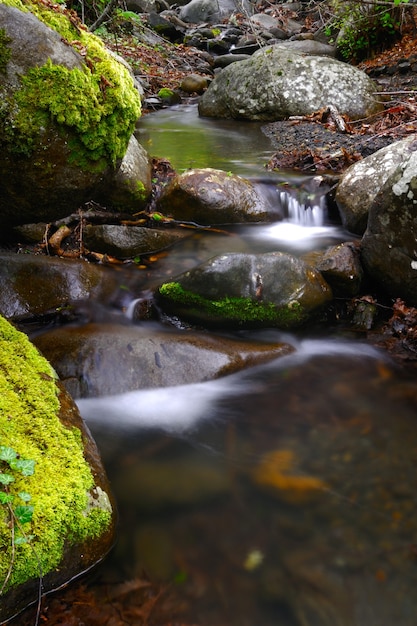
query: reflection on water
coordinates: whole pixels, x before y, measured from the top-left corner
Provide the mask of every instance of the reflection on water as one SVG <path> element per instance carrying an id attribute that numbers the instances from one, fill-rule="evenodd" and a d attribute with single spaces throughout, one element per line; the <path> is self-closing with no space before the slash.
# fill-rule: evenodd
<path id="1" fill-rule="evenodd" d="M 235 120 L 216 120 L 198 117 L 197 104 L 172 106 L 143 117 L 139 120 L 136 135 L 140 143 L 152 156 L 166 158 L 170 160 L 175 170 L 179 172 L 192 168 L 209 167 L 220 169 L 242 175 L 249 175 L 255 172 L 257 176 L 274 152 L 269 140 L 261 129 L 262 124 L 258 122 L 239 122 Z"/>
<path id="2" fill-rule="evenodd" d="M 298 342 L 292 338 L 297 353 L 230 378 L 211 383 L 129 394 L 108 400 L 107 406 L 82 401 L 81 405 L 100 447 L 120 505 L 121 529 L 118 547 L 105 565 L 104 576 L 111 580 L 122 580 L 146 575 L 171 585 L 189 623 L 210 626 L 393 626 L 414 626 L 417 609 L 416 582 L 417 492 L 415 488 L 415 468 L 417 459 L 416 394 L 413 382 L 408 382 L 380 355 L 362 344 L 312 340 Z"/>

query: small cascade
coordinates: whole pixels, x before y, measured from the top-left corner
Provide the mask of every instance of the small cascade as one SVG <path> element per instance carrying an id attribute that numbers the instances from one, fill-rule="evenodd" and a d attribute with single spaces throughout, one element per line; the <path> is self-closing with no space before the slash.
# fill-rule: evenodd
<path id="1" fill-rule="evenodd" d="M 303 226 L 314 227 L 320 227 L 324 225 L 326 213 L 326 199 L 324 194 L 306 194 L 302 191 L 298 196 L 296 194 L 282 190 L 279 193 L 279 198 L 284 214 L 289 222 Z"/>

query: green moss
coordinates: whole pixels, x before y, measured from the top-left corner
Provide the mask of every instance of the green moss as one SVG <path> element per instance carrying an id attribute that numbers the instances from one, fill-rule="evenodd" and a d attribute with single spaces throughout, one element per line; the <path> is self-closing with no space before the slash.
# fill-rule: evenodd
<path id="1" fill-rule="evenodd" d="M 25 336 L 0 317 L 0 444 L 13 448 L 22 458 L 35 460 L 35 473 L 31 476 L 16 476 L 15 482 L 10 485 L 10 492 L 15 495 L 21 491 L 31 493 L 34 511 L 32 520 L 25 531 L 33 537 L 29 543 L 15 546 L 15 553 L 12 557 L 11 533 L 8 521 L 8 511 L 0 506 L 0 583 L 4 578 L 12 561 L 13 567 L 7 589 L 29 579 L 38 577 L 41 569 L 43 575 L 57 567 L 61 561 L 65 545 L 101 535 L 111 524 L 111 508 L 98 506 L 91 508 L 91 499 L 95 489 L 92 472 L 83 455 L 82 434 L 77 428 L 65 428 L 58 417 L 59 405 L 56 375 L 49 363 L 43 358 Z"/>
<path id="2" fill-rule="evenodd" d="M 6 35 L 6 31 L 4 29 L 0 29 L 0 72 L 5 73 L 8 62 L 11 56 L 11 51 L 9 45 L 8 45 L 12 40 Z"/>
<path id="3" fill-rule="evenodd" d="M 196 317 L 201 317 L 202 314 L 212 316 L 213 320 L 234 321 L 242 323 L 254 323 L 265 324 L 265 322 L 284 328 L 292 327 L 303 322 L 305 317 L 302 307 L 298 302 L 294 302 L 284 307 L 279 308 L 271 302 L 263 302 L 249 298 L 237 297 L 226 297 L 219 300 L 212 300 L 186 290 L 178 282 L 164 283 L 159 289 L 160 295 L 171 301 L 189 308 L 189 313 Z"/>
<path id="4" fill-rule="evenodd" d="M 140 98 L 126 67 L 113 58 L 100 39 L 85 30 L 82 24 L 68 18 L 69 12 L 63 7 L 54 4 L 54 10 L 38 1 L 24 2 L 17 0 L 0 0 L 4 3 L 34 14 L 43 22 L 58 32 L 65 41 L 84 56 L 85 63 L 83 69 L 76 68 L 71 70 L 48 61 L 44 66 L 31 68 L 22 79 L 22 88 L 16 93 L 17 114 L 15 105 L 10 105 L 8 113 L 13 118 L 8 133 L 9 145 L 16 151 L 25 154 L 30 153 L 35 139 L 46 125 L 53 123 L 59 129 L 65 127 L 73 130 L 75 134 L 70 146 L 72 151 L 70 161 L 85 168 L 90 167 L 103 169 L 109 162 L 113 164 L 125 154 L 129 140 L 141 111 Z"/>

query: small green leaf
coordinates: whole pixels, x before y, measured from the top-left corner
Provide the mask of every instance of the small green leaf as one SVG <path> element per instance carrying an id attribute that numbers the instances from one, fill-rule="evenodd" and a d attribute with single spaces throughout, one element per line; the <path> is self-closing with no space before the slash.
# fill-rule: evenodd
<path id="1" fill-rule="evenodd" d="M 5 504 L 9 503 L 13 501 L 14 497 L 12 494 L 8 494 L 2 491 L 0 491 L 0 504 Z"/>
<path id="2" fill-rule="evenodd" d="M 14 478 L 11 474 L 5 473 L 0 473 L 0 483 L 4 485 L 7 485 L 13 482 L 14 482 Z"/>
<path id="3" fill-rule="evenodd" d="M 32 498 L 31 494 L 30 494 L 26 492 L 19 492 L 18 494 L 19 498 L 25 502 L 29 502 Z"/>
<path id="4" fill-rule="evenodd" d="M 26 459 L 15 459 L 10 463 L 10 467 L 15 470 L 20 471 L 24 476 L 28 476 L 33 475 L 35 467 L 35 461 Z"/>
<path id="5" fill-rule="evenodd" d="M 17 506 L 13 511 L 16 518 L 20 524 L 24 524 L 30 522 L 32 519 L 34 508 L 35 507 L 27 505 L 23 505 L 21 506 Z"/>
<path id="6" fill-rule="evenodd" d="M 0 460 L 10 463 L 12 461 L 17 457 L 17 454 L 14 449 L 11 448 L 6 446 L 0 446 Z"/>
<path id="7" fill-rule="evenodd" d="M 27 544 L 34 536 L 35 535 L 31 535 L 25 536 L 20 535 L 16 537 L 15 536 L 14 543 L 16 545 L 20 545 Z"/>

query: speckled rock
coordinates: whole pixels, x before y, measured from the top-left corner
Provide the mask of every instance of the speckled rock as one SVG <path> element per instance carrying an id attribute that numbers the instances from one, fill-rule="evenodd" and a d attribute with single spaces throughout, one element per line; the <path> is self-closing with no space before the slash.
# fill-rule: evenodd
<path id="1" fill-rule="evenodd" d="M 403 161 L 407 159 L 411 151 L 415 150 L 414 145 L 417 139 L 417 135 L 411 135 L 404 139 L 382 148 L 373 154 L 349 167 L 342 176 L 337 188 L 335 198 L 340 214 L 343 225 L 350 232 L 361 235 L 365 232 L 368 220 L 368 212 L 371 205 L 380 189 L 395 170 Z"/>
<path id="2" fill-rule="evenodd" d="M 356 68 L 329 57 L 313 56 L 304 56 L 284 48 L 279 44 L 258 51 L 249 60 L 228 66 L 217 75 L 199 102 L 199 112 L 201 116 L 270 121 L 284 119 L 292 115 L 307 115 L 331 103 L 343 114 L 355 119 L 365 117 L 383 109 L 382 105 L 375 94 L 377 87 L 367 75 Z"/>
<path id="3" fill-rule="evenodd" d="M 395 298 L 400 297 L 413 306 L 417 306 L 417 141 L 408 147 L 412 154 L 398 166 L 379 191 L 369 209 L 368 227 L 362 240 L 362 261 L 367 272 L 386 293 Z"/>

